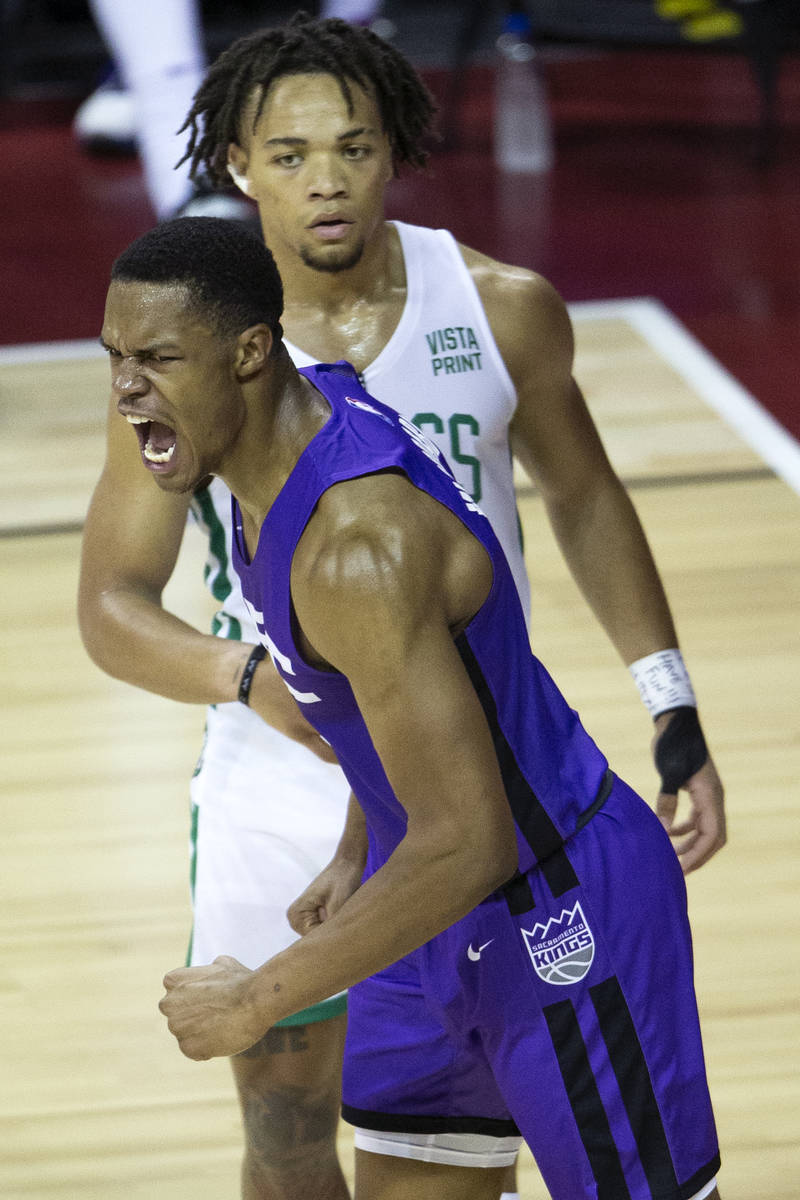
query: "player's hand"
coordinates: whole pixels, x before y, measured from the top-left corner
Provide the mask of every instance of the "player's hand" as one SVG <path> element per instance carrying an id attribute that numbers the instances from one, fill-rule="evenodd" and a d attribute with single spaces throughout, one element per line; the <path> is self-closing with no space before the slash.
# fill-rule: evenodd
<path id="1" fill-rule="evenodd" d="M 291 905 L 287 912 L 287 918 L 294 931 L 303 935 L 333 916 L 360 886 L 363 871 L 361 866 L 350 861 L 334 859 Z"/>
<path id="2" fill-rule="evenodd" d="M 334 763 L 338 761 L 332 748 L 324 741 L 303 716 L 296 702 L 288 691 L 268 655 L 258 666 L 253 676 L 249 698 L 249 707 L 267 723 L 291 739 L 303 744 L 314 754 L 325 762 Z"/>
<path id="3" fill-rule="evenodd" d="M 695 710 L 679 709 L 656 718 L 653 748 L 656 765 L 662 778 L 662 786 L 656 801 L 656 813 L 671 838 L 685 875 L 702 865 L 726 844 L 726 826 L 723 786 L 705 745 Z M 684 820 L 677 820 L 678 806 L 678 791 L 685 788 L 690 800 L 690 812 Z"/>
<path id="4" fill-rule="evenodd" d="M 172 970 L 164 978 L 165 995 L 158 1006 L 167 1019 L 168 1028 L 176 1038 L 184 1055 L 193 1060 L 204 1060 L 219 1056 L 231 1056 L 247 1049 L 262 1037 L 266 1031 L 263 1014 L 259 1014 L 250 998 L 249 982 L 254 973 L 232 957 L 220 956 L 210 965 Z"/>

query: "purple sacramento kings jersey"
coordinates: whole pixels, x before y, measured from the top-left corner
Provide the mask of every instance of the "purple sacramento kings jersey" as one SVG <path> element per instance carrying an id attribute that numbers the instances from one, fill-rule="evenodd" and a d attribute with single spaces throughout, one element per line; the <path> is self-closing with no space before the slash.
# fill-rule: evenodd
<path id="1" fill-rule="evenodd" d="M 240 529 L 241 519 L 234 501 L 233 563 L 241 578 L 245 599 L 277 668 L 310 723 L 330 742 L 364 810 L 381 858 L 387 857 L 405 833 L 405 816 L 388 783 L 346 679 L 338 673 L 313 669 L 304 662 L 293 640 L 289 574 L 295 548 L 322 493 L 344 479 L 400 468 L 412 482 L 454 512 L 489 551 L 495 579 L 488 599 L 456 643 L 479 696 L 493 734 L 509 800 L 516 821 L 521 872 L 544 860 L 557 894 L 574 882 L 568 862 L 558 849 L 597 794 L 608 764 L 531 650 L 525 621 L 510 569 L 486 518 L 454 477 L 436 448 L 413 424 L 365 393 L 348 364 L 305 368 L 303 372 L 331 403 L 331 417 L 307 446 L 266 517 L 253 561 L 248 563 Z"/>
<path id="2" fill-rule="evenodd" d="M 366 1138 L 386 1134 L 473 1135 L 502 1140 L 523 1134 L 553 1200 L 701 1200 L 713 1186 L 719 1158 L 694 994 L 691 939 L 682 873 L 670 841 L 649 806 L 608 770 L 606 761 L 529 647 L 525 620 L 508 565 L 486 518 L 457 483 L 435 447 L 412 424 L 364 392 L 347 363 L 303 369 L 331 406 L 330 418 L 305 449 L 266 517 L 252 563 L 247 556 L 235 501 L 233 553 L 246 601 L 278 670 L 310 723 L 331 743 L 365 813 L 369 834 L 368 874 L 378 869 L 405 834 L 405 813 L 391 790 L 345 676 L 308 667 L 293 640 L 289 573 L 295 548 L 321 494 L 337 482 L 385 470 L 398 470 L 457 515 L 489 552 L 494 574 L 490 595 L 456 643 L 487 719 L 517 832 L 519 872 L 460 920 L 401 960 L 349 989 L 342 1114 Z"/>

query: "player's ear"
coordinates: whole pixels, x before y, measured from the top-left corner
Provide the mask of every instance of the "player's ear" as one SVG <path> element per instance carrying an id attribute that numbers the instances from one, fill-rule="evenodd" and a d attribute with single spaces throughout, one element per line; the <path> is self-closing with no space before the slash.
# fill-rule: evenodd
<path id="1" fill-rule="evenodd" d="M 230 142 L 228 148 L 228 157 L 227 170 L 236 186 L 247 196 L 252 196 L 250 180 L 247 176 L 248 168 L 248 156 L 244 149 L 236 143 Z"/>
<path id="2" fill-rule="evenodd" d="M 275 338 L 267 324 L 259 324 L 250 327 L 242 332 L 237 340 L 235 356 L 235 368 L 238 379 L 243 382 L 254 377 L 264 368 L 271 352 Z"/>

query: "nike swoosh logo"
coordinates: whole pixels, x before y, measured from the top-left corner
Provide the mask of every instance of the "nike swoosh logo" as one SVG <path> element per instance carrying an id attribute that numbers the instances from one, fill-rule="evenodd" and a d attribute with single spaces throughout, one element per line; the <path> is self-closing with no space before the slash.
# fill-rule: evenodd
<path id="1" fill-rule="evenodd" d="M 489 946 L 494 939 L 491 939 L 480 946 L 477 950 L 473 949 L 472 944 L 469 945 L 467 953 L 470 960 L 474 962 L 480 959 L 482 951 L 488 946 Z"/>

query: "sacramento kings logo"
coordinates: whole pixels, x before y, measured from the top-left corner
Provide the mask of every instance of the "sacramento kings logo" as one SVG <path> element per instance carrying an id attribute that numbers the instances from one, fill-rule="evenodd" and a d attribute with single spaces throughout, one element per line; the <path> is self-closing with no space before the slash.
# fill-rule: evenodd
<path id="1" fill-rule="evenodd" d="M 594 957 L 595 947 L 594 937 L 578 904 L 571 910 L 562 910 L 560 917 L 549 919 L 546 925 L 537 923 L 531 931 L 521 930 L 536 973 L 543 981 L 555 985 L 567 985 L 580 981 L 588 973 Z"/>

